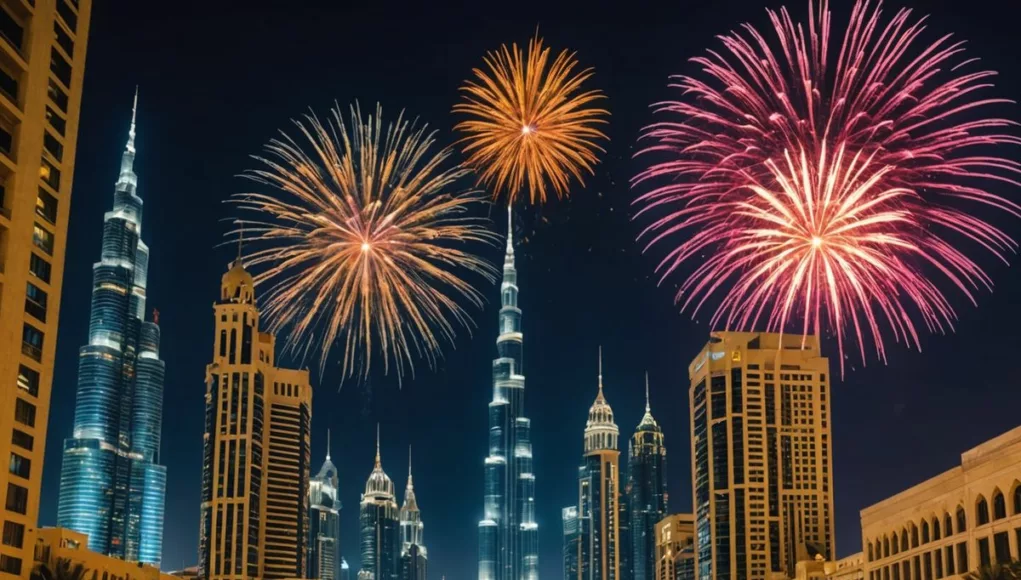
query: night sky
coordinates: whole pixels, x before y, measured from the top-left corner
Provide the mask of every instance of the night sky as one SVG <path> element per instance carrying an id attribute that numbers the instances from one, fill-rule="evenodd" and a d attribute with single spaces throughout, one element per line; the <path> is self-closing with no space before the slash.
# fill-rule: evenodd
<path id="1" fill-rule="evenodd" d="M 643 371 L 650 372 L 653 411 L 667 435 L 671 511 L 691 511 L 686 366 L 707 340 L 707 324 L 676 312 L 672 286 L 658 287 L 651 275 L 656 261 L 635 245 L 628 182 L 640 165 L 631 158 L 639 128 L 650 121 L 649 103 L 676 95 L 665 87 L 668 74 L 695 71 L 688 59 L 717 44 L 712 37 L 745 22 L 768 25 L 762 1 L 594 2 L 555 6 L 550 2 L 416 4 L 413 9 L 384 3 L 307 2 L 116 2 L 96 0 L 89 43 L 40 524 L 55 525 L 62 439 L 70 434 L 76 386 L 77 350 L 86 341 L 92 264 L 98 258 L 103 214 L 110 207 L 135 84 L 140 85 L 137 170 L 145 210 L 143 237 L 150 247 L 149 308 L 159 308 L 167 370 L 162 461 L 169 469 L 163 568 L 174 569 L 197 563 L 204 373 L 212 354 L 212 304 L 233 248 L 218 248 L 231 210 L 221 201 L 249 185 L 235 176 L 254 165 L 249 156 L 309 106 L 322 113 L 335 102 L 381 103 L 390 119 L 402 108 L 438 129 L 438 141 L 449 145 L 458 85 L 488 50 L 510 41 L 526 42 L 537 26 L 552 47 L 577 49 L 582 64 L 596 67 L 594 83 L 609 95 L 611 143 L 597 174 L 567 200 L 523 215 L 517 252 L 525 337 L 526 409 L 533 422 L 542 577 L 555 579 L 561 572 L 560 508 L 573 503 L 586 412 L 596 393 L 596 347 L 603 345 L 606 393 L 625 438 L 641 418 Z M 833 413 L 838 557 L 860 550 L 858 510 L 955 465 L 961 452 L 1020 423 L 1021 379 L 1016 333 L 1021 314 L 1021 273 L 980 255 L 997 285 L 994 295 L 981 294 L 979 310 L 952 294 L 961 316 L 956 335 L 924 337 L 922 354 L 893 344 L 889 364 L 850 362 L 845 379 L 834 385 Z M 357 570 L 357 503 L 372 465 L 375 424 L 381 422 L 383 464 L 403 496 L 409 442 L 414 444 L 416 490 L 426 526 L 431 578 L 469 579 L 476 574 L 477 522 L 481 514 L 487 415 L 499 299 L 494 285 L 473 337 L 464 332 L 435 373 L 423 367 L 400 390 L 394 378 L 374 377 L 369 384 L 346 383 L 340 391 L 334 363 L 323 378 L 314 373 L 313 473 L 323 461 L 327 428 L 332 429 L 334 460 L 341 474 L 343 552 Z M 913 2 L 934 17 L 927 38 L 952 30 L 969 39 L 969 50 L 1001 73 L 998 94 L 1021 98 L 1021 68 L 1016 61 L 1016 16 L 988 0 Z M 845 23 L 850 1 L 835 1 L 835 23 Z M 1016 237 L 1021 236 L 1021 221 L 999 220 Z M 804 19 L 807 2 L 792 0 L 795 18 Z M 835 344 L 825 343 L 836 376 Z M 1016 106 L 1003 112 L 1021 120 Z"/>

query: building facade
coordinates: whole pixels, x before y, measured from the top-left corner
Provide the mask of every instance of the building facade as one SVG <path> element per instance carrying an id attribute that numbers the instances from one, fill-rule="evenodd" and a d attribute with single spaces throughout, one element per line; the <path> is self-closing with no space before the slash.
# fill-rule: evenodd
<path id="1" fill-rule="evenodd" d="M 309 506 L 309 437 L 312 395 L 308 372 L 275 367 L 275 336 L 260 330 L 260 314 L 256 304 L 253 278 L 237 259 L 222 279 L 220 299 L 214 305 L 215 326 L 214 353 L 206 372 L 205 423 L 199 557 L 203 579 L 280 578 L 304 577 Z"/>
<path id="2" fill-rule="evenodd" d="M 626 553 L 629 547 L 634 580 L 654 580 L 656 561 L 655 549 L 656 543 L 656 526 L 667 514 L 666 450 L 662 430 L 651 414 L 648 383 L 646 375 L 646 403 L 645 412 L 629 443 L 627 492 L 630 521 L 630 543 L 624 543 Z"/>
<path id="3" fill-rule="evenodd" d="M 563 576 L 564 580 L 578 580 L 579 533 L 578 510 L 576 506 L 573 506 L 562 509 L 563 550 Z"/>
<path id="4" fill-rule="evenodd" d="M 778 572 L 793 577 L 797 561 L 813 560 L 818 553 L 826 559 L 834 552 L 831 415 L 828 360 L 821 356 L 817 338 L 763 333 L 718 332 L 712 334 L 709 342 L 689 365 L 691 423 L 693 500 L 697 541 L 696 563 L 698 580 L 765 579 Z"/>
<path id="5" fill-rule="evenodd" d="M 72 436 L 64 442 L 57 525 L 88 535 L 90 551 L 128 560 L 160 565 L 161 557 L 167 468 L 158 464 L 162 419 L 164 364 L 159 358 L 160 332 L 156 319 L 145 321 L 149 250 L 141 238 L 143 201 L 137 192 L 137 177 L 133 170 L 135 154 L 135 107 L 110 211 L 105 214 L 100 262 L 94 264 L 88 343 L 79 350 L 77 395 Z"/>
<path id="6" fill-rule="evenodd" d="M 41 528 L 37 533 L 34 555 L 35 563 L 39 565 L 46 565 L 53 569 L 58 562 L 65 561 L 72 566 L 81 565 L 85 571 L 85 578 L 104 578 L 108 580 L 172 580 L 174 575 L 162 573 L 159 568 L 152 565 L 128 561 L 87 550 L 88 539 L 85 534 L 62 528 Z"/>
<path id="7" fill-rule="evenodd" d="M 28 578 L 31 573 L 40 495 L 60 305 L 85 60 L 92 1 L 68 2 L 64 0 L 0 0 L 0 456 L 12 459 L 12 469 L 0 471 L 0 491 L 4 500 L 0 515 L 4 541 L 0 545 L 0 578 Z"/>
<path id="8" fill-rule="evenodd" d="M 401 536 L 401 580 L 427 580 L 427 551 L 424 541 L 424 525 L 414 490 L 409 448 L 409 468 L 404 500 L 400 510 L 399 517 Z"/>
<path id="9" fill-rule="evenodd" d="M 538 580 L 538 526 L 535 519 L 535 478 L 532 466 L 532 449 L 530 441 L 531 422 L 524 414 L 523 338 L 513 243 L 511 213 L 508 207 L 508 233 L 501 291 L 500 332 L 497 338 L 498 357 L 493 361 L 493 399 L 489 406 L 488 455 L 485 460 L 484 518 L 479 524 L 479 580 Z"/>
<path id="10" fill-rule="evenodd" d="M 379 444 L 379 438 L 377 432 L 377 448 L 374 468 L 369 477 L 360 504 L 360 524 L 361 568 L 358 574 L 358 580 L 399 580 L 400 572 L 401 530 L 399 524 L 399 514 L 392 481 L 382 468 Z"/>
<path id="11" fill-rule="evenodd" d="M 578 580 L 618 580 L 620 576 L 620 561 L 619 500 L 621 496 L 619 481 L 619 455 L 618 446 L 619 430 L 614 421 L 613 413 L 603 394 L 602 365 L 600 352 L 598 383 L 599 391 L 589 413 L 584 436 L 584 454 L 579 471 L 578 490 L 579 496 L 578 511 L 579 533 Z"/>
<path id="12" fill-rule="evenodd" d="M 1008 562 L 1021 556 L 1021 426 L 963 453 L 960 465 L 861 511 L 862 541 L 864 556 L 864 576 L 870 580 L 910 580 L 914 578 L 958 578 L 969 572 L 996 562 Z"/>
<path id="13" fill-rule="evenodd" d="M 665 517 L 656 524 L 654 532 L 655 543 L 654 548 L 655 565 L 652 570 L 652 580 L 695 580 L 695 534 L 694 516 L 690 514 L 674 514 Z"/>
<path id="14" fill-rule="evenodd" d="M 327 433 L 327 451 L 325 461 L 317 475 L 309 481 L 309 530 L 307 542 L 308 556 L 306 567 L 308 578 L 323 580 L 341 580 L 340 523 L 340 515 L 342 507 L 339 497 L 339 483 L 337 470 L 331 460 L 329 434 Z"/>

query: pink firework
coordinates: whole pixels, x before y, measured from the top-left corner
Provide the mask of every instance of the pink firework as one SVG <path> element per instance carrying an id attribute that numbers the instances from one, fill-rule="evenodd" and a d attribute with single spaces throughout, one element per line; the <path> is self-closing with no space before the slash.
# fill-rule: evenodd
<path id="1" fill-rule="evenodd" d="M 845 341 L 856 340 L 864 363 L 868 341 L 885 362 L 884 335 L 920 348 L 919 331 L 952 331 L 956 314 L 940 287 L 956 288 L 975 304 L 975 290 L 992 287 L 992 282 L 964 248 L 981 247 L 1003 261 L 1017 248 L 1010 236 L 968 210 L 985 207 L 1021 217 L 1021 206 L 990 191 L 997 183 L 1017 187 L 1021 165 L 1005 157 L 1000 145 L 1021 143 L 1010 131 L 1017 123 L 983 114 L 991 106 L 1011 101 L 983 96 L 996 73 L 974 68 L 976 60 L 963 57 L 963 43 L 946 36 L 923 43 L 924 18 L 913 21 L 906 8 L 884 23 L 880 5 L 858 0 L 835 58 L 830 51 L 830 13 L 824 0 L 806 30 L 784 10 L 768 11 L 776 38 L 770 41 L 750 25 L 720 38 L 726 48 L 695 59 L 702 75 L 677 77 L 671 85 L 681 90 L 684 99 L 657 104 L 657 113 L 672 116 L 645 129 L 643 154 L 655 153 L 657 161 L 635 178 L 635 186 L 647 189 L 637 200 L 639 217 L 652 221 L 638 237 L 650 246 L 671 244 L 658 269 L 662 281 L 690 262 L 693 270 L 681 284 L 676 301 L 695 314 L 712 299 L 716 304 L 710 323 L 715 328 L 829 334 L 838 338 L 842 370 Z"/>

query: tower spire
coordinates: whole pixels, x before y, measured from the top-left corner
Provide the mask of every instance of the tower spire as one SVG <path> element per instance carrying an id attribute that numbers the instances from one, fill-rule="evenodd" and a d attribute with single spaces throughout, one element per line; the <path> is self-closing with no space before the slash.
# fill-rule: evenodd
<path id="1" fill-rule="evenodd" d="M 507 232 L 507 243 L 506 252 L 509 256 L 513 254 L 513 239 L 512 216 L 512 206 L 508 203 L 507 210 L 507 221 L 508 225 Z"/>
<path id="2" fill-rule="evenodd" d="M 330 450 L 330 430 L 328 427 L 327 434 L 327 444 L 326 461 L 330 461 L 331 457 Z"/>
<path id="3" fill-rule="evenodd" d="M 132 117 L 129 132 L 129 136 L 126 148 L 130 153 L 135 153 L 136 116 L 137 112 L 138 90 L 138 86 L 137 84 L 133 102 L 132 111 Z"/>
<path id="4" fill-rule="evenodd" d="M 602 355 L 601 344 L 598 348 L 598 383 L 599 395 L 602 396 L 603 388 L 603 383 L 602 360 Z"/>
<path id="5" fill-rule="evenodd" d="M 649 389 L 649 385 L 648 370 L 645 373 L 645 393 L 646 403 L 645 410 L 648 414 L 651 410 L 650 404 Z"/>
<path id="6" fill-rule="evenodd" d="M 381 465 L 380 442 L 380 426 L 377 422 L 377 433 L 376 448 L 375 467 L 380 469 Z"/>
<path id="7" fill-rule="evenodd" d="M 410 490 L 413 486 L 412 471 L 412 447 L 409 443 L 409 449 L 408 454 L 409 452 L 408 476 L 408 482 L 407 486 Z"/>

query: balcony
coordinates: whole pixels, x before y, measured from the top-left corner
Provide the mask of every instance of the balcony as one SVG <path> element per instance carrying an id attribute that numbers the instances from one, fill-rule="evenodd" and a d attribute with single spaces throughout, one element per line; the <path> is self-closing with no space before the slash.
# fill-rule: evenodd
<path id="1" fill-rule="evenodd" d="M 22 342 L 22 353 L 27 356 L 38 362 L 41 362 L 42 354 L 41 348 L 26 342 Z"/>

